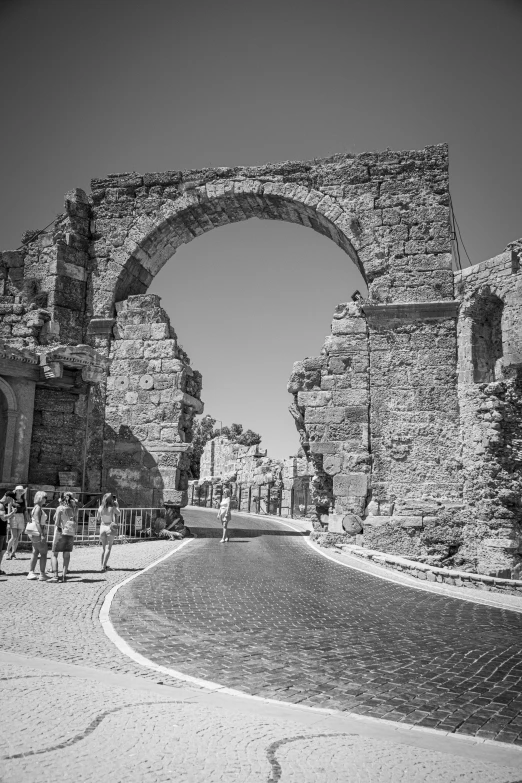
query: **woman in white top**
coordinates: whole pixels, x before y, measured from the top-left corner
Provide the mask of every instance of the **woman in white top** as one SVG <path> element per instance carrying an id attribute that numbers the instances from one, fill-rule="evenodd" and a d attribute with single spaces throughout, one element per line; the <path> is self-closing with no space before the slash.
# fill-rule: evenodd
<path id="1" fill-rule="evenodd" d="M 100 525 L 100 541 L 102 545 L 101 567 L 101 571 L 104 572 L 109 568 L 107 564 L 115 537 L 118 531 L 120 511 L 117 500 L 111 493 L 106 493 L 103 497 L 97 513 L 97 518 Z"/>
<path id="2" fill-rule="evenodd" d="M 231 501 L 230 493 L 230 489 L 225 489 L 221 500 L 217 517 L 221 521 L 223 530 L 222 537 L 220 543 L 229 542 L 228 531 L 228 524 L 231 519 L 230 505 Z"/>
<path id="3" fill-rule="evenodd" d="M 34 506 L 31 513 L 31 520 L 26 529 L 27 534 L 31 540 L 33 550 L 27 579 L 32 580 L 48 581 L 49 577 L 45 574 L 48 548 L 46 537 L 48 517 L 43 508 L 48 499 L 46 493 L 40 490 L 35 494 L 34 501 Z M 40 575 L 37 577 L 35 570 L 38 557 L 40 557 Z"/>

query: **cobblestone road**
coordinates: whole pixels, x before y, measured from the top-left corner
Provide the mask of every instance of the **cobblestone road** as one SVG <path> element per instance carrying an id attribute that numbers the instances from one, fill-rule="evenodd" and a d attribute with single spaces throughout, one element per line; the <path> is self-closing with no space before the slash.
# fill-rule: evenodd
<path id="1" fill-rule="evenodd" d="M 522 745 L 522 615 L 507 611 L 413 590 L 331 563 L 310 549 L 299 534 L 263 518 L 236 518 L 230 544 L 219 544 L 217 523 L 208 512 L 187 509 L 185 517 L 199 537 L 179 553 L 118 591 L 110 615 L 116 630 L 134 649 L 157 663 L 251 693 L 303 704 L 328 707 Z"/>
<path id="2" fill-rule="evenodd" d="M 0 578 L 1 603 L 0 614 L 0 778 L 3 783 L 94 783 L 106 779 L 114 783 L 153 783 L 172 780 L 176 783 L 275 783 L 349 783 L 367 781 L 380 783 L 521 783 L 519 754 L 502 746 L 474 744 L 436 734 L 391 729 L 385 722 L 322 717 L 315 714 L 222 695 L 191 687 L 138 665 L 120 653 L 104 634 L 97 615 L 108 589 L 177 547 L 162 541 L 116 547 L 111 557 L 112 572 L 99 573 L 99 548 L 77 549 L 73 552 L 71 581 L 63 585 L 26 581 L 28 554 L 4 564 L 9 576 Z M 217 542 L 198 539 L 184 548 L 204 555 L 205 546 L 217 546 Z M 271 668 L 280 675 L 280 657 L 263 662 L 268 678 Z M 277 546 L 265 554 L 264 569 L 268 581 L 271 557 L 277 555 Z M 301 547 L 296 538 L 275 536 L 269 540 Z M 256 542 L 245 535 L 246 543 L 234 545 L 245 547 Z M 218 557 L 230 558 L 232 546 Z M 148 577 L 142 574 L 136 581 L 137 586 Z M 182 554 L 174 554 L 172 564 Z"/>

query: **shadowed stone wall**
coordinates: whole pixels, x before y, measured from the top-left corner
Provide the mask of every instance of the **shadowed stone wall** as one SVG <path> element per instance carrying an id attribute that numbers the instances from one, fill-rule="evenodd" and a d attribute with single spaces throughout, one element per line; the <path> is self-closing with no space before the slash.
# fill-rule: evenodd
<path id="1" fill-rule="evenodd" d="M 191 369 L 188 358 L 177 342 L 177 337 L 166 313 L 160 306 L 160 297 L 155 295 L 132 296 L 117 305 L 117 316 L 110 353 L 111 367 L 107 382 L 103 463 L 103 486 L 114 492 L 129 506 L 159 506 L 165 502 L 180 507 L 186 505 L 187 499 L 190 442 L 194 415 L 203 411 L 203 405 L 199 398 L 201 390 L 201 375 Z"/>

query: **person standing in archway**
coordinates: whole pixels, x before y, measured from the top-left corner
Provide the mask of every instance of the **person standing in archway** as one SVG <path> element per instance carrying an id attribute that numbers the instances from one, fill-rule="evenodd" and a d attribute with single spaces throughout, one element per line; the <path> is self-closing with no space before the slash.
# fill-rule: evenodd
<path id="1" fill-rule="evenodd" d="M 228 525 L 231 520 L 231 513 L 230 509 L 231 499 L 230 491 L 228 488 L 223 491 L 223 495 L 219 506 L 218 517 L 222 524 L 223 534 L 220 543 L 229 542 L 228 529 Z"/>
<path id="2" fill-rule="evenodd" d="M 16 485 L 14 492 L 14 501 L 13 505 L 15 512 L 9 523 L 10 529 L 10 537 L 7 548 L 7 554 L 6 559 L 16 559 L 16 552 L 21 536 L 25 529 L 27 521 L 26 517 L 27 513 L 26 498 L 27 489 L 20 485 Z"/>

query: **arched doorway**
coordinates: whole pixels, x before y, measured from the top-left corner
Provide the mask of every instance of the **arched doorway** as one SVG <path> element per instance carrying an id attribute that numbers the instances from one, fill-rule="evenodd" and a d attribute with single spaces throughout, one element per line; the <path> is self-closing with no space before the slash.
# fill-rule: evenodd
<path id="1" fill-rule="evenodd" d="M 16 423 L 18 412 L 17 400 L 14 392 L 11 386 L 4 378 L 0 378 L 0 479 L 3 483 L 7 483 L 11 482 L 16 428 Z"/>

